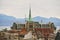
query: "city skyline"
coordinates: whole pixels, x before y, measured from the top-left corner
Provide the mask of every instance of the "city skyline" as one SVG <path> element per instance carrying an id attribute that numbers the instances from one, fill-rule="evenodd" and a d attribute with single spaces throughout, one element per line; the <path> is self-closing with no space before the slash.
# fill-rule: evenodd
<path id="1" fill-rule="evenodd" d="M 58 0 L 0 0 L 0 15 L 2 13 L 3 14 L 10 15 L 8 16 L 13 16 L 17 18 L 24 18 L 25 17 L 25 13 L 28 18 L 29 10 L 29 5 L 31 5 L 31 11 L 32 17 L 38 16 L 47 17 L 47 18 L 51 17 L 55 17 L 60 18 L 60 1 Z"/>

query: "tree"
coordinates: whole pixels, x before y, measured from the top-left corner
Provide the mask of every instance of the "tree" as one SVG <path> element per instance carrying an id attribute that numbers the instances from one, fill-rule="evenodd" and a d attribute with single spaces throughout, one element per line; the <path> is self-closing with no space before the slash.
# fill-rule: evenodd
<path id="1" fill-rule="evenodd" d="M 6 32 L 7 30 L 7 29 L 6 27 L 5 29 L 2 30 Z"/>
<path id="2" fill-rule="evenodd" d="M 55 39 L 56 40 L 60 40 L 60 32 L 57 32 Z"/>
<path id="3" fill-rule="evenodd" d="M 17 24 L 14 22 L 11 28 L 12 29 L 17 29 Z"/>

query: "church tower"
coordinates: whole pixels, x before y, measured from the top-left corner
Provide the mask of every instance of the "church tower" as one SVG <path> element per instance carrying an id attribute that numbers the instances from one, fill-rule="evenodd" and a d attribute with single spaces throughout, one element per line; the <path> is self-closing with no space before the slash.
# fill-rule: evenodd
<path id="1" fill-rule="evenodd" d="M 31 6 L 29 9 L 29 20 L 28 20 L 26 25 L 27 27 L 28 32 L 29 30 L 33 30 L 33 22 L 31 16 Z"/>

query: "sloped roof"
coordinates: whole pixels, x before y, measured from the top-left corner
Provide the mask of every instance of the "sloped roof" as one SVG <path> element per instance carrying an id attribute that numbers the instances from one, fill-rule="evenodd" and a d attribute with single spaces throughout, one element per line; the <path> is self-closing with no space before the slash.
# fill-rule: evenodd
<path id="1" fill-rule="evenodd" d="M 27 30 L 24 28 L 20 30 L 22 31 L 19 32 L 20 35 L 24 35 L 27 34 Z"/>

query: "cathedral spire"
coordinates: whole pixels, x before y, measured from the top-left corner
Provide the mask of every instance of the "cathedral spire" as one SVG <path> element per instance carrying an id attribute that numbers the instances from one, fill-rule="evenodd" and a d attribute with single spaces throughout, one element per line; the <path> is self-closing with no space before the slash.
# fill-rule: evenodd
<path id="1" fill-rule="evenodd" d="M 29 21 L 31 21 L 31 7 L 30 5 L 29 12 Z"/>

